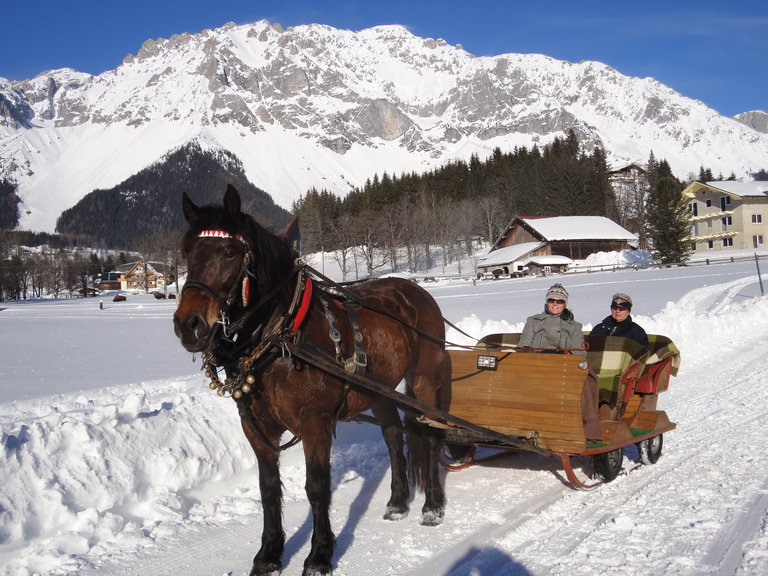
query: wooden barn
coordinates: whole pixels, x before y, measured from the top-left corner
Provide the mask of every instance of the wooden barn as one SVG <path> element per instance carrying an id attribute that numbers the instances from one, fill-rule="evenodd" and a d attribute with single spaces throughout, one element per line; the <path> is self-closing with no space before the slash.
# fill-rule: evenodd
<path id="1" fill-rule="evenodd" d="M 562 216 L 552 217 L 514 218 L 500 236 L 489 253 L 478 261 L 478 272 L 499 275 L 541 274 L 551 272 L 564 272 L 573 260 L 582 260 L 595 253 L 619 251 L 636 248 L 637 242 L 636 236 L 608 218 L 596 216 Z M 559 257 L 554 260 L 542 257 Z"/>

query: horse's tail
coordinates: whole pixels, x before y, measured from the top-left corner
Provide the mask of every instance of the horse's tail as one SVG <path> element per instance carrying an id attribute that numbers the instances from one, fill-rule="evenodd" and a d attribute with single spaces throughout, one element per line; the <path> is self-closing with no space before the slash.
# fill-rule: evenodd
<path id="1" fill-rule="evenodd" d="M 441 446 L 442 434 L 436 429 L 418 422 L 411 415 L 405 415 L 405 424 L 408 460 L 408 478 L 411 485 L 420 492 L 424 492 L 428 483 L 429 475 L 435 472 L 435 462 Z"/>

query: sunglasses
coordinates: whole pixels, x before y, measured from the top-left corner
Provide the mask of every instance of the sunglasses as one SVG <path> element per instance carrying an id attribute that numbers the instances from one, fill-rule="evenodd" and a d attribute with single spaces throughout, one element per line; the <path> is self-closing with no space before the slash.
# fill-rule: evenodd
<path id="1" fill-rule="evenodd" d="M 551 299 L 547 299 L 547 303 L 550 304 L 565 304 L 565 300 L 559 299 L 553 299 L 549 298 Z"/>
<path id="2" fill-rule="evenodd" d="M 610 308 L 613 310 L 626 311 L 629 309 L 627 307 L 616 304 L 611 304 Z"/>

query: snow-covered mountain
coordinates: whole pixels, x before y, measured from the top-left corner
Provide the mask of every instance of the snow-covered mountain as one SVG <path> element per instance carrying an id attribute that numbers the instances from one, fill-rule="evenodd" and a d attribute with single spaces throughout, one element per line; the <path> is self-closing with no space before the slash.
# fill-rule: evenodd
<path id="1" fill-rule="evenodd" d="M 343 194 L 377 173 L 421 172 L 457 158 L 466 160 L 473 152 L 483 158 L 493 150 L 544 144 L 572 128 L 585 145 L 602 144 L 613 166 L 646 161 L 650 153 L 667 160 L 680 178 L 704 166 L 725 174 L 746 175 L 768 166 L 768 135 L 683 96 L 654 80 L 628 77 L 599 62 L 570 63 L 535 54 L 510 54 L 480 58 L 444 41 L 416 37 L 400 26 L 382 26 L 354 32 L 316 24 L 283 29 L 280 25 L 262 21 L 147 42 L 116 69 L 94 76 L 67 69 L 45 72 L 31 80 L 15 82 L 0 79 L 0 175 L 19 182 L 23 228 L 52 232 L 59 214 L 93 189 L 113 186 L 192 139 L 204 147 L 228 149 L 241 159 L 249 179 L 285 207 L 312 186 Z"/>

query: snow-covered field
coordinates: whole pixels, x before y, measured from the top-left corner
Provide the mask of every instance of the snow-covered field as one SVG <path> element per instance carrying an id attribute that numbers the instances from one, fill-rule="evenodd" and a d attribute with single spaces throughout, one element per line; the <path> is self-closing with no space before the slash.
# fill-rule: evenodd
<path id="1" fill-rule="evenodd" d="M 381 519 L 388 496 L 388 459 L 377 429 L 367 424 L 340 424 L 333 454 L 333 526 L 338 538 L 334 575 L 475 575 L 768 575 L 768 474 L 763 467 L 768 439 L 768 368 L 764 347 L 768 337 L 768 298 L 762 297 L 755 261 L 714 265 L 570 275 L 556 278 L 568 287 L 575 316 L 588 328 L 607 315 L 611 294 L 623 290 L 634 297 L 634 316 L 649 332 L 669 335 L 682 351 L 682 367 L 659 403 L 679 426 L 665 436 L 664 455 L 656 465 L 642 467 L 588 493 L 573 490 L 563 485 L 558 461 L 529 454 L 510 454 L 485 465 L 443 474 L 449 503 L 443 525 L 431 528 L 419 525 L 421 495 L 415 496 L 413 515 L 396 523 Z M 239 427 L 235 404 L 210 392 L 198 367 L 176 341 L 172 328 L 173 302 L 132 294 L 122 304 L 100 299 L 0 303 L 0 575 L 247 575 L 260 538 L 261 513 L 254 458 Z M 447 319 L 474 335 L 521 329 L 526 316 L 539 311 L 552 277 L 477 282 L 456 281 L 427 284 Z M 287 540 L 283 575 L 299 575 L 311 536 L 311 519 L 303 489 L 304 471 L 300 445 L 285 452 L 282 459 Z M 638 455 L 628 450 L 624 468 L 633 468 Z M 591 467 L 586 458 L 576 469 L 583 476 Z M 448 339 L 463 343 L 463 337 L 451 329 Z"/>

